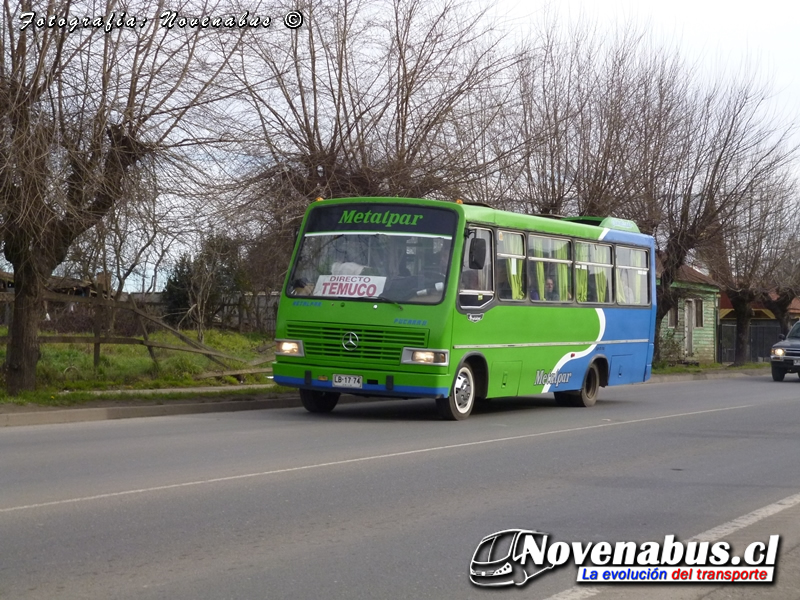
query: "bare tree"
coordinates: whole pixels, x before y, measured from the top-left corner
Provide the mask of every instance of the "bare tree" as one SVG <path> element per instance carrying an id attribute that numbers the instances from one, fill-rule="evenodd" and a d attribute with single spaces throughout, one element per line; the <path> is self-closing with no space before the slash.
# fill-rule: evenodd
<path id="1" fill-rule="evenodd" d="M 521 136 L 519 162 L 511 167 L 515 174 L 514 196 L 519 199 L 515 208 L 534 214 L 568 214 L 574 207 L 577 194 L 576 179 L 578 134 L 577 127 L 588 106 L 592 78 L 590 57 L 597 49 L 588 29 L 579 26 L 563 34 L 557 22 L 550 21 L 537 31 L 537 35 L 525 51 L 517 73 L 516 84 L 520 98 L 520 105 L 516 120 L 510 128 L 519 132 Z"/>
<path id="2" fill-rule="evenodd" d="M 623 24 L 612 37 L 601 38 L 592 23 L 580 23 L 565 30 L 553 19 L 538 30 L 525 54 L 516 82 L 521 99 L 521 111 L 511 119 L 516 119 L 514 130 L 521 132 L 523 141 L 515 189 L 519 209 L 532 213 L 611 215 L 640 219 L 643 189 L 641 169 L 659 163 L 653 160 L 664 147 L 653 147 L 654 131 L 668 131 L 673 114 L 665 106 L 665 97 L 657 94 L 679 95 L 682 72 L 677 52 L 652 47 L 644 31 Z M 650 178 L 663 175 L 657 171 Z"/>
<path id="3" fill-rule="evenodd" d="M 451 0 L 380 0 L 372 2 L 345 0 L 337 3 L 310 1 L 300 5 L 307 23 L 288 41 L 269 36 L 248 37 L 236 67 L 247 103 L 237 108 L 248 116 L 247 127 L 230 133 L 241 141 L 238 186 L 221 195 L 227 207 L 238 206 L 237 220 L 259 225 L 252 228 L 252 235 L 275 236 L 271 241 L 289 242 L 309 201 L 317 197 L 380 196 L 423 196 L 456 199 L 469 181 L 479 178 L 486 168 L 484 160 L 496 163 L 495 158 L 482 158 L 475 152 L 482 135 L 470 126 L 499 114 L 503 99 L 490 92 L 501 88 L 497 83 L 516 58 L 500 51 L 499 41 L 484 14 L 470 3 L 458 3 Z M 274 255 L 284 260 L 291 248 L 282 248 Z M 274 263 L 273 268 L 283 272 L 287 263 Z"/>
<path id="4" fill-rule="evenodd" d="M 719 241 L 699 248 L 699 252 L 709 266 L 713 277 L 719 283 L 731 302 L 737 324 L 734 365 L 742 365 L 749 360 L 749 333 L 751 320 L 754 314 L 752 304 L 757 300 L 768 297 L 786 261 L 786 245 L 791 239 L 796 230 L 796 204 L 794 200 L 794 185 L 789 173 L 785 171 L 774 173 L 771 181 L 765 181 L 758 187 L 750 191 L 728 223 Z M 783 281 L 779 289 L 785 290 L 791 286 L 790 281 Z"/>
<path id="5" fill-rule="evenodd" d="M 551 25 L 543 29 L 522 65 L 518 86 L 522 99 L 517 130 L 524 132 L 524 159 L 515 178 L 519 207 L 528 212 L 612 215 L 634 219 L 643 231 L 655 236 L 664 267 L 658 290 L 658 324 L 677 302 L 677 292 L 672 285 L 680 268 L 693 255 L 733 229 L 754 196 L 780 192 L 778 185 L 797 149 L 787 143 L 794 126 L 767 112 L 766 90 L 745 73 L 740 80 L 722 77 L 717 83 L 701 80 L 697 69 L 683 62 L 677 49 L 653 46 L 644 32 L 622 26 L 615 38 L 598 43 L 588 29 L 575 28 L 565 35 Z"/>
<path id="6" fill-rule="evenodd" d="M 646 43 L 646 35 L 630 26 L 622 26 L 606 45 L 604 51 L 595 55 L 586 95 L 587 101 L 577 116 L 574 173 L 576 200 L 573 210 L 582 215 L 623 215 L 627 206 L 638 193 L 638 184 L 631 167 L 637 149 L 636 130 L 632 125 L 642 109 L 642 97 L 637 95 L 635 90 L 642 81 L 652 77 L 659 66 L 652 50 Z"/>
<path id="7" fill-rule="evenodd" d="M 15 394 L 35 387 L 38 353 L 37 336 L 44 284 L 49 274 L 63 261 L 76 238 L 102 220 L 115 206 L 124 201 L 133 167 L 147 164 L 164 170 L 169 151 L 195 144 L 206 132 L 196 119 L 214 99 L 215 83 L 244 30 L 209 31 L 198 27 L 167 28 L 159 18 L 166 4 L 133 0 L 127 3 L 55 1 L 47 4 L 46 15 L 30 0 L 15 3 L 5 2 L 0 47 L 0 224 L 4 255 L 14 268 L 15 300 L 6 364 L 8 393 Z M 178 3 L 169 8 L 190 15 L 220 13 L 223 5 Z M 51 15 L 56 18 L 55 26 L 46 26 Z M 85 21 L 83 15 L 97 15 Z"/>
<path id="8" fill-rule="evenodd" d="M 784 142 L 792 128 L 767 113 L 764 90 L 747 77 L 710 84 L 681 60 L 679 50 L 652 46 L 644 32 L 623 26 L 612 40 L 599 42 L 591 27 L 578 27 L 563 36 L 554 24 L 546 24 L 525 49 L 503 50 L 492 36 L 445 17 L 459 14 L 456 4 L 366 3 L 350 0 L 333 8 L 313 3 L 307 6 L 314 23 L 287 48 L 257 40 L 240 69 L 252 106 L 260 114 L 261 134 L 252 144 L 258 193 L 249 196 L 250 206 L 267 207 L 266 231 L 291 232 L 308 200 L 315 196 L 392 195 L 459 197 L 464 190 L 492 205 L 529 212 L 615 215 L 636 219 L 643 231 L 655 235 L 664 266 L 658 291 L 658 323 L 676 303 L 675 277 L 692 253 L 719 237 L 744 201 L 783 170 L 795 151 Z"/>
<path id="9" fill-rule="evenodd" d="M 216 256 L 212 255 L 199 260 L 194 260 L 192 264 L 192 273 L 189 290 L 190 307 L 185 317 L 195 326 L 198 341 L 203 343 L 206 329 L 209 324 L 207 318 L 216 288 L 217 271 Z"/>
<path id="10" fill-rule="evenodd" d="M 662 259 L 663 267 L 658 287 L 657 332 L 663 318 L 678 302 L 677 292 L 672 286 L 680 268 L 694 252 L 719 240 L 754 195 L 767 188 L 791 161 L 796 149 L 786 143 L 792 128 L 772 119 L 766 112 L 765 96 L 757 84 L 732 82 L 705 88 L 696 83 L 686 88 L 684 94 L 670 94 L 666 121 L 655 120 L 648 128 L 660 142 L 651 167 L 644 163 L 641 172 L 652 176 L 643 178 L 642 202 L 639 207 L 646 230 L 652 225 Z"/>
<path id="11" fill-rule="evenodd" d="M 177 208 L 161 200 L 161 192 L 157 186 L 157 174 L 140 175 L 137 167 L 131 170 L 126 192 L 126 202 L 115 205 L 95 227 L 86 231 L 74 241 L 64 262 L 59 266 L 58 271 L 70 276 L 91 280 L 99 273 L 111 274 L 115 300 L 119 299 L 130 279 L 140 280 L 144 291 L 154 287 L 154 277 L 161 264 L 168 258 L 170 250 L 178 238 L 185 238 L 183 224 L 175 215 Z"/>
<path id="12" fill-rule="evenodd" d="M 795 182 L 794 196 L 790 203 L 786 221 L 781 224 L 783 235 L 769 241 L 774 247 L 777 255 L 776 264 L 757 300 L 773 313 L 778 321 L 783 335 L 787 335 L 790 327 L 789 314 L 789 308 L 792 303 L 800 294 L 800 204 L 797 199 L 797 186 L 799 182 Z"/>

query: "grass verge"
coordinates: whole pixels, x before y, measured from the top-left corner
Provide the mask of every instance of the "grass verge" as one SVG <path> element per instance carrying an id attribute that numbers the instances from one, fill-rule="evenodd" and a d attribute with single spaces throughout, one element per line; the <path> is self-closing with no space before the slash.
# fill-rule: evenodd
<path id="1" fill-rule="evenodd" d="M 146 347 L 137 345 L 102 345 L 99 365 L 95 368 L 93 361 L 94 346 L 89 343 L 41 344 L 41 358 L 37 366 L 37 390 L 14 397 L 7 396 L 3 384 L 0 388 L 0 403 L 23 404 L 36 404 L 48 406 L 71 406 L 99 400 L 133 400 L 131 394 L 119 394 L 116 390 L 148 390 L 172 388 L 217 386 L 226 394 L 253 394 L 253 390 L 236 388 L 240 383 L 270 386 L 269 390 L 278 393 L 287 390 L 273 384 L 268 374 L 248 374 L 238 378 L 227 376 L 198 379 L 197 375 L 224 370 L 222 366 L 202 354 L 155 348 L 156 363 L 151 358 Z M 229 370 L 252 367 L 249 363 L 259 362 L 258 367 L 270 367 L 273 339 L 263 334 L 208 330 L 203 344 L 219 352 L 237 357 L 237 361 L 223 359 Z M 163 401 L 188 397 L 186 393 L 153 394 L 149 393 L 135 396 L 143 401 Z M 185 345 L 166 330 L 149 334 L 151 340 L 175 346 Z M 0 361 L 5 361 L 6 347 L 0 345 Z M 0 335 L 7 335 L 6 327 L 0 327 Z M 193 332 L 187 331 L 185 335 L 193 337 Z"/>

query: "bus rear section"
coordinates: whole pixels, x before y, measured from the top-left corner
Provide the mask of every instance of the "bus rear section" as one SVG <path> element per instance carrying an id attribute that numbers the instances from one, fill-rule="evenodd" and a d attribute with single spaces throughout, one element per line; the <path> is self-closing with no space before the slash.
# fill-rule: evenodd
<path id="1" fill-rule="evenodd" d="M 467 212 L 466 238 L 452 336 L 454 362 L 466 362 L 476 376 L 477 395 L 488 398 L 516 397 L 552 393 L 559 404 L 589 407 L 595 404 L 601 387 L 644 382 L 649 378 L 652 362 L 655 321 L 654 239 L 640 233 L 633 222 L 597 218 L 596 223 L 518 215 L 485 209 Z M 471 246 L 479 242 L 489 259 L 479 266 L 470 263 Z"/>

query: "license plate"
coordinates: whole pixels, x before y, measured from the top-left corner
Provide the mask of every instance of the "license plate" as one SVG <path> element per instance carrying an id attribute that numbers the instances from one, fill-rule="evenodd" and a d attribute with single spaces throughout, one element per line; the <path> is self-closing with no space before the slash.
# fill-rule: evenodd
<path id="1" fill-rule="evenodd" d="M 358 389 L 362 389 L 362 376 L 349 375 L 333 374 L 333 386 L 340 387 Z"/>

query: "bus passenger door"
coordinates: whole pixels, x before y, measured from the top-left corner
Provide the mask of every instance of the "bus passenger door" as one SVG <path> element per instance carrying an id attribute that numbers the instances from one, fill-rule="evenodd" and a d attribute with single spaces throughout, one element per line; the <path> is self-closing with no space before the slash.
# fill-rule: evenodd
<path id="1" fill-rule="evenodd" d="M 492 237 L 491 231 L 487 229 L 471 228 L 465 244 L 459 280 L 458 302 L 461 308 L 471 312 L 477 309 L 482 309 L 494 299 L 492 266 L 494 262 L 493 258 Z"/>
<path id="2" fill-rule="evenodd" d="M 479 354 L 485 357 L 486 353 L 482 346 L 490 336 L 491 327 L 486 318 L 486 309 L 494 303 L 492 232 L 488 229 L 474 227 L 469 229 L 465 240 L 458 279 L 457 311 L 454 316 L 452 342 L 456 362 L 468 354 Z M 486 376 L 491 365 L 486 363 Z M 486 386 L 488 382 L 483 381 L 478 387 Z"/>

